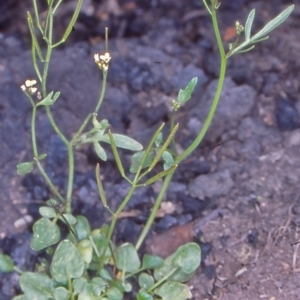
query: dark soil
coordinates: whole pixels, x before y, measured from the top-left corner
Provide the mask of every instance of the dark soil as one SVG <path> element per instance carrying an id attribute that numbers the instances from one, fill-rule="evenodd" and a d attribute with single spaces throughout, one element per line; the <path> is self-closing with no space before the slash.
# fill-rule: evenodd
<path id="1" fill-rule="evenodd" d="M 300 83 L 300 9 L 296 6 L 294 13 L 284 24 L 270 34 L 270 38 L 250 52 L 230 58 L 227 76 L 219 108 L 209 132 L 202 145 L 179 167 L 165 199 L 147 245 L 147 250 L 165 256 L 180 244 L 194 239 L 201 244 L 203 262 L 194 278 L 189 282 L 195 300 L 214 299 L 234 300 L 245 299 L 300 299 L 299 227 L 300 209 L 299 185 L 300 181 Z M 218 54 L 210 21 L 200 1 L 161 1 L 119 0 L 117 6 L 111 1 L 86 1 L 70 39 L 65 46 L 54 54 L 49 76 L 49 90 L 61 90 L 61 98 L 54 111 L 55 118 L 68 137 L 75 132 L 85 116 L 92 111 L 98 97 L 101 81 L 100 73 L 93 61 L 93 54 L 104 50 L 103 35 L 105 25 L 110 28 L 110 50 L 112 58 L 105 102 L 99 118 L 108 118 L 114 132 L 127 133 L 145 144 L 160 122 L 167 122 L 171 101 L 193 76 L 198 76 L 198 84 L 192 100 L 177 116 L 180 127 L 177 143 L 185 147 L 191 142 L 204 121 L 214 94 L 219 66 Z M 29 129 L 30 121 L 30 105 L 19 88 L 24 80 L 34 75 L 31 65 L 30 45 L 26 24 L 25 10 L 31 10 L 29 1 L 8 0 L 0 2 L 0 150 L 0 229 L 0 246 L 3 252 L 9 254 L 21 269 L 33 268 L 40 257 L 29 249 L 31 225 L 38 216 L 38 209 L 51 195 L 38 172 L 22 177 L 16 175 L 15 164 L 32 158 Z M 109 219 L 98 198 L 93 169 L 98 159 L 90 148 L 77 151 L 74 202 L 74 211 L 90 218 L 94 227 Z M 257 8 L 255 31 L 294 1 L 262 1 L 224 0 L 219 10 L 219 17 L 222 35 L 228 44 L 227 33 L 237 19 L 243 24 L 250 9 Z M 115 241 L 135 241 L 149 214 L 152 202 L 160 186 L 158 182 L 152 187 L 139 190 L 127 207 L 127 212 L 120 221 Z M 47 153 L 46 169 L 60 189 L 65 188 L 66 151 L 42 112 L 38 119 L 38 140 L 41 151 Z M 106 163 L 102 165 L 106 194 L 112 210 L 119 204 L 129 187 L 116 170 L 112 154 Z M 18 274 L 0 275 L 0 300 L 11 299 L 18 291 Z M 74 1 L 65 1 L 58 21 L 57 34 L 61 34 L 74 6 Z M 125 167 L 129 167 L 130 153 L 124 152 Z"/>

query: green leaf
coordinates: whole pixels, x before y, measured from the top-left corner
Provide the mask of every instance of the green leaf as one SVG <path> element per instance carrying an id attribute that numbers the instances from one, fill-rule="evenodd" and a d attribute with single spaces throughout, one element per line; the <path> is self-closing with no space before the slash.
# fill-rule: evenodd
<path id="1" fill-rule="evenodd" d="M 56 243 L 60 240 L 60 231 L 58 226 L 47 218 L 42 217 L 44 218 L 39 219 L 33 226 L 33 232 L 34 234 L 30 244 L 31 248 L 36 251 L 39 251 L 52 245 Z"/>
<path id="2" fill-rule="evenodd" d="M 57 287 L 54 292 L 54 296 L 56 300 L 66 300 L 70 299 L 69 296 L 70 298 L 70 293 L 66 288 L 62 287 Z"/>
<path id="3" fill-rule="evenodd" d="M 197 77 L 193 77 L 190 81 L 187 86 L 184 90 L 180 89 L 178 95 L 178 101 L 181 105 L 188 101 L 191 97 L 191 95 L 193 92 L 197 83 L 198 79 Z"/>
<path id="4" fill-rule="evenodd" d="M 128 272 L 132 272 L 137 271 L 140 267 L 140 261 L 136 250 L 132 244 L 128 243 L 122 245 L 117 249 L 116 254 L 116 262 L 117 268 L 123 271 Z"/>
<path id="5" fill-rule="evenodd" d="M 19 175 L 23 175 L 29 173 L 33 170 L 34 162 L 24 162 L 17 165 L 17 174 Z"/>
<path id="6" fill-rule="evenodd" d="M 44 206 L 39 208 L 39 212 L 41 216 L 49 219 L 57 217 L 56 216 L 56 212 L 54 208 L 50 207 L 44 207 Z"/>
<path id="7" fill-rule="evenodd" d="M 252 35 L 251 41 L 254 41 L 259 39 L 265 36 L 281 24 L 287 19 L 294 9 L 294 5 L 291 5 L 288 7 L 283 11 L 276 17 L 265 25 L 260 31 L 253 36 Z"/>
<path id="8" fill-rule="evenodd" d="M 163 138 L 163 136 L 161 132 L 159 132 L 155 140 L 155 146 L 158 147 L 161 145 Z"/>
<path id="9" fill-rule="evenodd" d="M 107 298 L 110 300 L 123 300 L 123 294 L 120 290 L 115 287 L 110 287 L 112 288 L 108 289 L 107 294 Z"/>
<path id="10" fill-rule="evenodd" d="M 82 293 L 82 292 L 87 284 L 87 280 L 85 278 L 81 277 L 80 278 L 74 279 L 72 283 L 73 288 L 75 296 L 76 295 L 78 295 L 78 294 Z"/>
<path id="11" fill-rule="evenodd" d="M 145 151 L 141 151 L 134 154 L 131 158 L 131 163 L 130 172 L 132 173 L 136 173 L 140 165 L 144 155 Z M 155 153 L 153 152 L 155 151 L 150 151 L 147 156 L 143 163 L 142 169 L 150 166 L 154 158 Z"/>
<path id="12" fill-rule="evenodd" d="M 38 106 L 48 106 L 53 105 L 58 98 L 60 94 L 60 92 L 57 92 L 53 95 L 54 92 L 53 91 L 51 92 L 42 100 L 35 105 Z"/>
<path id="13" fill-rule="evenodd" d="M 141 273 L 139 276 L 138 280 L 139 284 L 140 287 L 145 290 L 149 289 L 152 285 L 153 287 L 154 281 L 153 277 L 146 273 Z"/>
<path id="14" fill-rule="evenodd" d="M 77 221 L 76 217 L 75 217 L 71 214 L 62 214 L 64 218 L 61 217 L 61 219 L 65 224 L 67 220 L 68 224 L 73 225 L 77 223 Z"/>
<path id="15" fill-rule="evenodd" d="M 77 248 L 81 254 L 85 262 L 85 263 L 89 264 L 92 261 L 93 249 L 91 242 L 87 239 L 83 239 L 77 246 Z"/>
<path id="16" fill-rule="evenodd" d="M 248 16 L 245 26 L 245 41 L 250 40 L 251 31 L 253 22 L 254 21 L 255 13 L 255 9 L 252 9 Z"/>
<path id="17" fill-rule="evenodd" d="M 42 154 L 38 156 L 38 159 L 39 161 L 42 160 L 47 157 L 47 154 Z"/>
<path id="18" fill-rule="evenodd" d="M 107 155 L 104 149 L 103 148 L 98 142 L 94 141 L 93 143 L 94 149 L 99 158 L 103 160 L 104 161 L 108 160 L 107 159 Z"/>
<path id="19" fill-rule="evenodd" d="M 52 280 L 47 276 L 44 274 L 38 273 L 26 272 L 21 275 L 20 280 L 20 284 L 21 288 L 25 295 L 27 299 L 49 300 L 49 298 L 53 298 L 53 290 L 54 292 L 53 284 Z"/>
<path id="20" fill-rule="evenodd" d="M 139 291 L 139 293 L 137 295 L 137 300 L 153 300 L 153 297 L 145 291 Z"/>
<path id="21" fill-rule="evenodd" d="M 24 295 L 20 295 L 18 296 L 17 296 L 11 299 L 14 300 L 30 300 Z"/>
<path id="22" fill-rule="evenodd" d="M 168 151 L 164 151 L 163 155 L 162 156 L 163 162 L 164 160 L 164 164 L 163 166 L 164 170 L 166 170 L 170 168 L 174 165 L 174 160 L 172 154 Z"/>
<path id="23" fill-rule="evenodd" d="M 156 295 L 162 297 L 162 300 L 184 300 L 192 298 L 192 295 L 190 291 L 188 286 L 177 282 L 169 282 L 169 281 L 165 283 L 160 287 L 154 291 Z"/>
<path id="24" fill-rule="evenodd" d="M 143 147 L 140 143 L 133 139 L 127 136 L 119 134 L 113 134 L 115 133 L 112 134 L 116 147 L 117 147 L 133 151 L 139 151 L 143 149 Z M 108 134 L 104 134 L 101 138 L 101 140 L 99 141 L 105 142 L 110 144 L 110 140 Z"/>
<path id="25" fill-rule="evenodd" d="M 10 256 L 0 253 L 0 271 L 4 273 L 12 272 L 14 269 L 14 264 Z"/>
<path id="26" fill-rule="evenodd" d="M 102 292 L 108 287 L 108 283 L 103 279 L 99 277 L 94 277 L 92 280 L 93 285 L 94 283 L 94 290 L 95 290 L 97 294 L 101 295 Z"/>
<path id="27" fill-rule="evenodd" d="M 91 230 L 89 222 L 86 217 L 80 215 L 76 217 L 77 221 L 76 225 L 75 226 L 75 232 L 78 239 L 80 241 L 84 239 L 88 239 L 89 236 L 91 232 Z"/>
<path id="28" fill-rule="evenodd" d="M 98 300 L 100 293 L 98 296 L 95 290 L 94 284 L 90 283 L 88 283 L 84 288 L 84 290 L 79 295 L 78 300 Z"/>
<path id="29" fill-rule="evenodd" d="M 164 261 L 161 257 L 153 255 L 146 254 L 143 256 L 142 263 L 142 268 L 145 269 L 154 269 L 162 266 L 164 262 Z"/>
<path id="30" fill-rule="evenodd" d="M 63 240 L 58 246 L 54 254 L 50 270 L 51 275 L 57 282 L 66 283 L 71 278 L 78 278 L 82 276 L 84 271 L 84 262 L 83 258 L 80 253 L 74 245 L 68 240 Z"/>
<path id="31" fill-rule="evenodd" d="M 187 244 L 179 247 L 175 253 L 173 259 L 173 264 L 181 268 L 182 271 L 188 274 L 192 273 L 199 267 L 201 259 L 201 251 L 199 245 L 195 243 L 189 243 Z"/>

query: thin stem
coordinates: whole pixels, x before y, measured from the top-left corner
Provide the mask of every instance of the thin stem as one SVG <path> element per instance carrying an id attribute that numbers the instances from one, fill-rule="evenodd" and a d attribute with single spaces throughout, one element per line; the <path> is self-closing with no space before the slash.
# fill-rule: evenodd
<path id="1" fill-rule="evenodd" d="M 99 110 L 104 98 L 106 88 L 107 76 L 107 71 L 103 71 L 103 78 L 101 92 L 98 102 L 95 109 L 95 113 L 98 113 Z"/>
<path id="2" fill-rule="evenodd" d="M 212 18 L 213 26 L 219 50 L 221 60 L 221 64 L 219 76 L 218 84 L 215 96 L 212 103 L 210 110 L 206 119 L 203 126 L 198 135 L 191 145 L 179 156 L 175 159 L 174 164 L 178 164 L 195 150 L 199 145 L 202 141 L 211 123 L 217 107 L 221 94 L 224 82 L 226 71 L 227 61 L 219 30 L 217 20 L 216 13 L 216 9 L 213 4 L 212 9 Z M 174 173 L 174 171 L 165 176 L 164 182 L 155 202 L 155 203 L 146 224 L 141 233 L 136 244 L 136 249 L 138 250 L 143 242 L 151 227 L 164 196 Z"/>
<path id="3" fill-rule="evenodd" d="M 127 195 L 117 210 L 112 216 L 112 219 L 106 239 L 99 265 L 98 270 L 101 270 L 103 267 L 105 259 L 105 254 L 109 246 L 110 241 L 111 241 L 115 226 L 119 215 L 123 210 L 132 196 L 136 188 L 136 185 L 132 185 Z"/>

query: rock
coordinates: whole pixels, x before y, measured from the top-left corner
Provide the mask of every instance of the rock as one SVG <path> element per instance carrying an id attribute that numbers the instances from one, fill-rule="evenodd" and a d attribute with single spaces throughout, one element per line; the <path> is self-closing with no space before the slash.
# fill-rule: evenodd
<path id="1" fill-rule="evenodd" d="M 251 113 L 251 111 L 254 105 L 254 101 L 256 93 L 254 89 L 246 85 L 238 86 L 229 78 L 225 78 L 224 87 L 217 110 L 212 123 L 205 138 L 208 142 L 214 142 L 223 135 L 222 134 L 236 128 L 243 118 Z M 200 98 L 199 105 L 189 113 L 189 119 L 197 117 L 203 124 L 207 116 L 216 91 L 217 81 L 213 81 L 208 87 L 205 94 Z"/>
<path id="2" fill-rule="evenodd" d="M 206 175 L 201 175 L 196 178 L 189 183 L 188 189 L 190 196 L 199 198 L 199 199 L 203 200 L 206 198 L 212 198 L 220 196 L 225 195 L 230 191 L 234 184 L 229 171 L 225 170 L 220 172 L 215 173 Z"/>
<path id="3" fill-rule="evenodd" d="M 282 131 L 291 131 L 296 129 L 300 127 L 300 116 L 295 104 L 291 99 L 285 98 L 281 97 L 277 99 L 276 104 L 276 109 L 275 114 L 278 128 Z"/>

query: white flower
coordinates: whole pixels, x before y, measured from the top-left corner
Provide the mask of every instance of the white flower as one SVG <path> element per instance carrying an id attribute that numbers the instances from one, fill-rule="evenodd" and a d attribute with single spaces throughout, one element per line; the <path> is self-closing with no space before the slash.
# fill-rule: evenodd
<path id="1" fill-rule="evenodd" d="M 95 62 L 98 66 L 101 69 L 106 72 L 107 72 L 109 65 L 110 59 L 111 61 L 111 57 L 109 53 L 110 52 L 105 52 L 105 54 L 103 55 L 97 54 L 99 53 L 94 54 L 94 58 Z"/>

